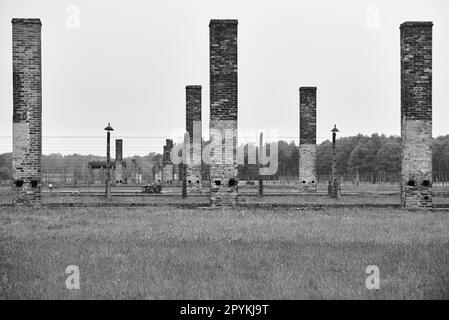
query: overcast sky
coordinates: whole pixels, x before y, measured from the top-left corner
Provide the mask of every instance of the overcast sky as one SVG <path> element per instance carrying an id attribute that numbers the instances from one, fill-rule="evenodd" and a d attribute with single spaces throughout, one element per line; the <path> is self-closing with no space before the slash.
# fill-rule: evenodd
<path id="1" fill-rule="evenodd" d="M 12 112 L 12 79 L 11 18 L 16 17 L 39 17 L 42 22 L 43 134 L 44 153 L 104 153 L 104 128 L 109 121 L 114 128 L 113 138 L 124 137 L 124 156 L 161 152 L 164 139 L 185 128 L 185 86 L 189 84 L 203 85 L 203 127 L 207 135 L 209 112 L 209 20 L 219 18 L 238 18 L 239 129 L 277 129 L 284 139 L 298 141 L 299 86 L 317 86 L 317 134 L 319 143 L 328 138 L 335 122 L 343 135 L 382 133 L 389 135 L 400 135 L 400 56 L 399 25 L 405 21 L 424 20 L 433 21 L 433 136 L 449 134 L 449 0 L 393 0 L 249 1 L 213 1 L 209 0 L 169 1 L 99 1 L 1 0 L 0 6 L 0 152 L 11 152 Z"/>

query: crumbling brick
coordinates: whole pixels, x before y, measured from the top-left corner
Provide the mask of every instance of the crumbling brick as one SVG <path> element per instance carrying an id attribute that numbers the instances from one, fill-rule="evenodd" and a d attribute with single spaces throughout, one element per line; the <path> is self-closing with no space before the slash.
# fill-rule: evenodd
<path id="1" fill-rule="evenodd" d="M 123 140 L 121 139 L 116 139 L 115 142 L 116 143 L 115 168 L 114 172 L 115 176 L 115 184 L 119 184 L 123 183 L 124 179 L 123 174 L 123 167 L 124 169 L 123 162 Z"/>
<path id="2" fill-rule="evenodd" d="M 42 96 L 41 73 L 41 19 L 12 19 L 13 94 L 13 148 L 12 163 L 13 185 L 13 199 L 14 205 L 22 205 L 35 206 L 41 204 L 41 169 L 42 147 Z"/>
<path id="3" fill-rule="evenodd" d="M 201 126 L 202 92 L 202 87 L 199 85 L 190 85 L 186 87 L 186 130 L 189 135 L 189 150 L 187 151 L 188 159 L 185 167 L 186 169 L 185 177 L 186 181 L 186 190 L 187 194 L 200 194 L 202 191 L 201 159 L 202 155 L 202 144 L 201 140 L 202 134 Z"/>
<path id="4" fill-rule="evenodd" d="M 300 121 L 299 135 L 300 133 L 299 144 L 299 186 L 300 192 L 316 192 L 317 188 L 316 159 L 316 152 L 317 148 L 316 143 L 316 87 L 302 87 L 299 89 L 300 97 L 300 110 L 299 115 Z"/>
<path id="5" fill-rule="evenodd" d="M 402 149 L 402 169 L 401 198 L 402 206 L 408 208 L 426 208 L 432 206 L 432 26 L 433 22 L 405 22 L 400 27 L 401 49 L 401 127 Z"/>
<path id="6" fill-rule="evenodd" d="M 210 35 L 210 129 L 214 129 L 220 131 L 224 141 L 222 152 L 212 152 L 210 164 L 210 196 L 211 206 L 233 206 L 238 204 L 238 169 L 236 156 L 237 152 L 237 113 L 238 109 L 237 98 L 237 28 L 238 20 L 211 20 L 209 25 Z M 225 139 L 225 130 L 231 131 L 234 139 Z"/>
<path id="7" fill-rule="evenodd" d="M 173 149 L 173 140 L 171 139 L 166 139 L 166 144 L 163 148 L 163 164 L 162 175 L 163 183 L 168 184 L 169 184 L 173 183 L 174 177 L 174 166 L 171 160 L 170 154 L 172 149 Z"/>

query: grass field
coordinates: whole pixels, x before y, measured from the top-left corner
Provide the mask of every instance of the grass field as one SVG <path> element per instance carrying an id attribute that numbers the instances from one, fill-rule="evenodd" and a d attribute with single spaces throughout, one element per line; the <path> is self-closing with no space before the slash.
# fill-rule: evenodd
<path id="1" fill-rule="evenodd" d="M 0 298 L 63 299 L 121 298 L 126 299 L 315 299 L 396 299 L 449 298 L 449 212 L 410 212 L 398 210 L 351 209 L 295 210 L 237 209 L 233 210 L 181 209 L 165 207 L 142 208 L 22 209 L 0 208 Z M 80 270 L 81 290 L 67 290 L 65 268 L 69 265 L 77 265 Z M 367 290 L 365 285 L 367 265 L 377 265 L 380 269 L 380 290 Z"/>

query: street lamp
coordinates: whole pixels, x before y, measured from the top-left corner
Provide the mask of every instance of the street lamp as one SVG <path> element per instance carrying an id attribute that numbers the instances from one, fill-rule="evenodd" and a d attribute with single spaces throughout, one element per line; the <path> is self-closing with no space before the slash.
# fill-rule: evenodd
<path id="1" fill-rule="evenodd" d="M 110 164 L 111 160 L 110 155 L 110 131 L 111 131 L 115 130 L 110 126 L 110 123 L 108 123 L 108 126 L 103 130 L 107 131 L 107 151 L 106 170 L 106 188 L 105 190 L 106 198 L 109 198 L 110 196 Z"/>
<path id="2" fill-rule="evenodd" d="M 190 146 L 190 140 L 188 132 L 187 131 L 184 135 L 184 142 L 183 140 L 184 147 L 182 151 L 182 160 L 181 164 L 178 168 L 182 169 L 181 170 L 180 177 L 181 175 L 182 183 L 182 198 L 186 198 L 187 196 L 187 162 L 190 161 L 190 148 L 187 146 Z"/>
<path id="3" fill-rule="evenodd" d="M 341 195 L 339 183 L 337 175 L 336 149 L 336 135 L 339 131 L 334 123 L 334 128 L 331 130 L 332 134 L 332 152 L 333 150 L 332 158 L 331 179 L 329 182 L 328 192 L 330 197 L 334 199 L 338 199 Z"/>

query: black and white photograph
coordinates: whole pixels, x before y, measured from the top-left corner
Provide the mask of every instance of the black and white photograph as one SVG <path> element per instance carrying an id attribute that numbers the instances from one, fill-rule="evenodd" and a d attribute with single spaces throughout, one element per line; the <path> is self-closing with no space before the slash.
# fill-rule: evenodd
<path id="1" fill-rule="evenodd" d="M 0 0 L 0 300 L 127 300 L 166 301 L 164 318 L 193 319 L 251 317 L 255 319 L 276 319 L 282 302 L 310 300 L 449 300 L 449 2 L 445 0 L 278 0 L 187 0 L 150 1 L 136 0 Z"/>

